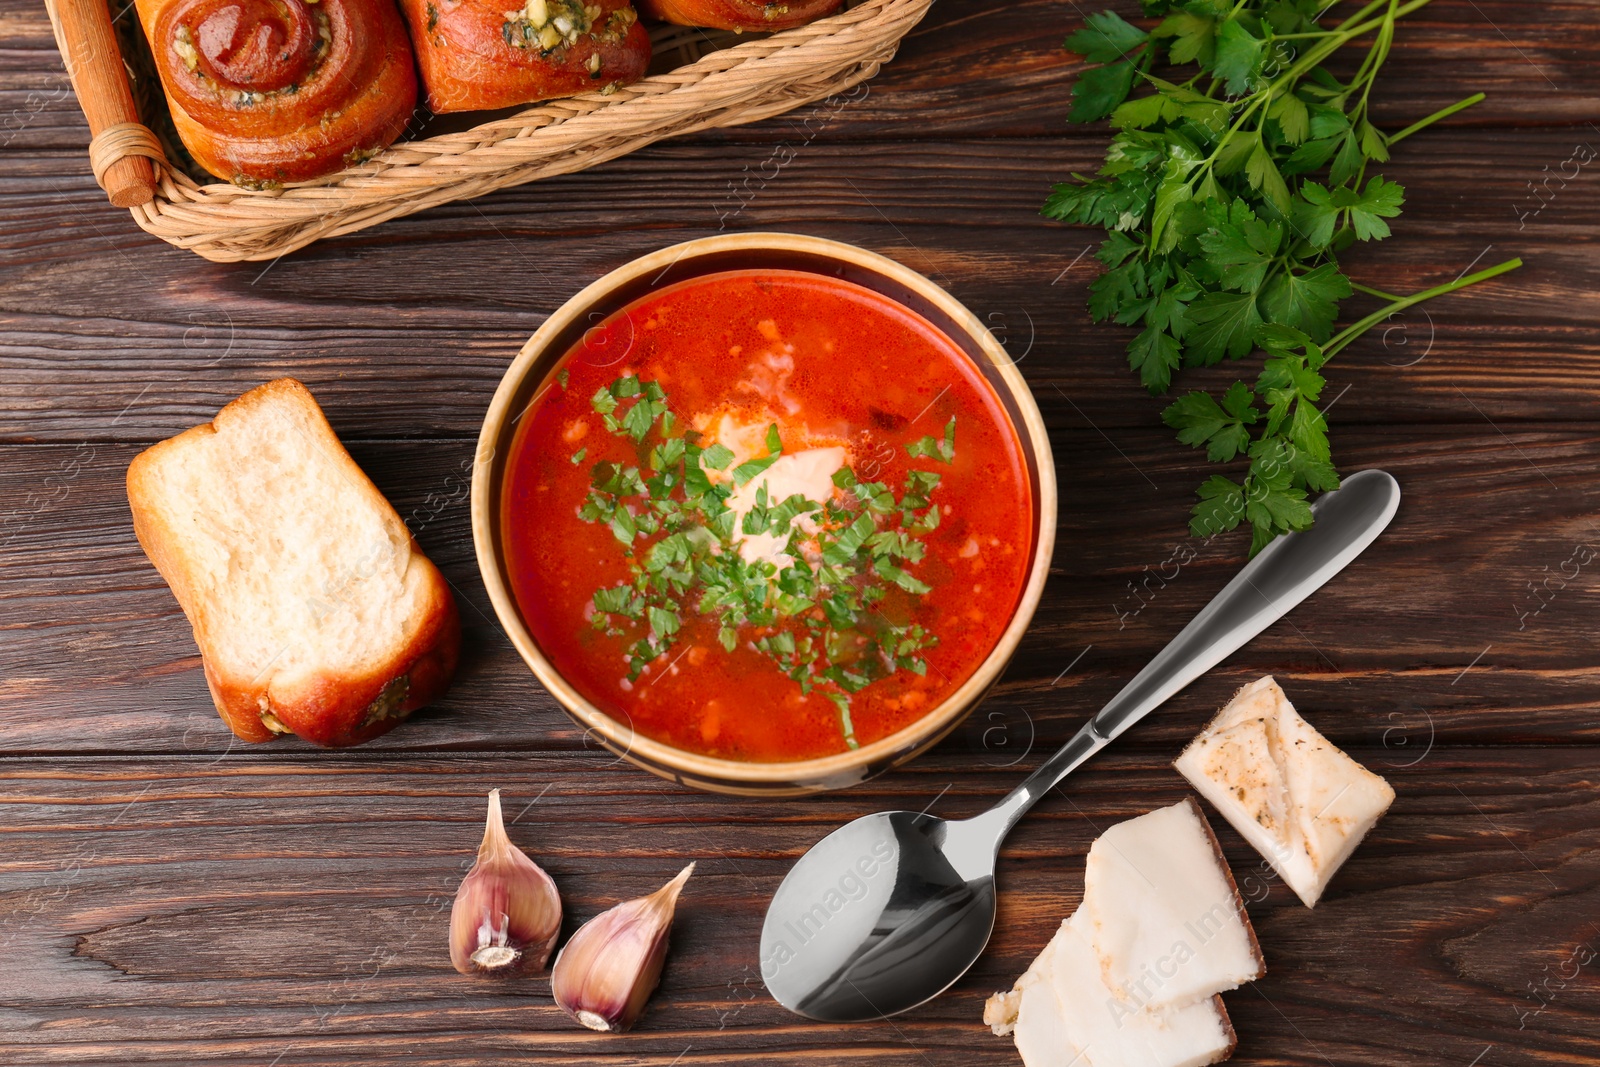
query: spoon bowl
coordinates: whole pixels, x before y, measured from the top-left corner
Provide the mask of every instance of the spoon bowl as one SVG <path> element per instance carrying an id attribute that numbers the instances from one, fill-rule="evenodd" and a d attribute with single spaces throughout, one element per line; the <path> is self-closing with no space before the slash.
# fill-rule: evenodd
<path id="1" fill-rule="evenodd" d="M 993 856 L 974 867 L 963 852 L 949 848 L 952 822 L 926 814 L 897 811 L 868 815 L 839 828 L 810 850 L 785 880 L 768 911 L 762 936 L 762 977 L 773 996 L 796 1013 L 823 1021 L 875 1018 L 913 1007 L 940 994 L 976 961 L 991 937 L 996 908 Z"/>
<path id="2" fill-rule="evenodd" d="M 866 815 L 833 832 L 799 859 L 775 894 L 764 921 L 760 952 L 763 979 L 774 998 L 790 1010 L 813 1019 L 834 1022 L 881 1018 L 911 1009 L 942 993 L 968 970 L 986 947 L 996 916 L 995 866 L 1000 845 L 1010 828 L 1041 797 L 1117 736 L 1276 621 L 1355 559 L 1387 526 L 1398 509 L 1399 487 L 1389 474 L 1371 469 L 1354 475 L 1314 504 L 1315 524 L 1307 531 L 1282 536 L 1262 550 L 1135 678 L 1025 781 L 986 812 L 967 820 L 949 821 L 923 813 L 899 811 Z"/>

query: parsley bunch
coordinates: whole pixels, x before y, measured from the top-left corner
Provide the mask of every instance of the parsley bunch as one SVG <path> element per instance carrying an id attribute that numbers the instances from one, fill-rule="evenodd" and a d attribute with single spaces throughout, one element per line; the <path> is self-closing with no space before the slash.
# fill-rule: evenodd
<path id="1" fill-rule="evenodd" d="M 1084 123 L 1109 117 L 1116 130 L 1098 175 L 1056 185 L 1042 212 L 1051 219 L 1102 227 L 1107 235 L 1096 256 L 1107 269 L 1091 286 L 1090 316 L 1141 329 L 1128 346 L 1129 363 L 1152 394 L 1167 393 L 1176 371 L 1266 352 L 1255 382 L 1237 381 L 1218 397 L 1199 390 L 1180 397 L 1162 415 L 1183 443 L 1204 448 L 1211 462 L 1249 461 L 1241 481 L 1215 474 L 1200 488 L 1190 527 L 1195 536 L 1211 536 L 1249 521 L 1253 555 L 1280 533 L 1307 528 L 1313 519 L 1307 495 L 1339 486 L 1319 403 L 1325 362 L 1368 329 L 1406 308 L 1521 266 L 1516 259 L 1405 298 L 1355 283 L 1341 271 L 1338 256 L 1353 244 L 1386 238 L 1405 201 L 1403 188 L 1368 169 L 1389 159 L 1391 145 L 1484 98 L 1478 93 L 1390 135 L 1369 121 L 1369 97 L 1400 20 L 1430 0 L 1372 0 L 1332 27 L 1318 20 L 1337 0 L 1142 0 L 1145 14 L 1163 19 L 1147 32 L 1110 12 L 1091 15 L 1065 46 L 1096 64 L 1077 78 L 1070 119 Z M 1354 77 L 1342 82 L 1321 65 L 1342 46 L 1370 37 L 1371 43 Z M 1386 306 L 1335 333 L 1340 303 L 1358 290 L 1386 301 Z M 1167 80 L 1153 72 L 1192 64 L 1199 69 L 1185 81 Z M 1130 99 L 1136 84 L 1154 91 Z"/>
<path id="2" fill-rule="evenodd" d="M 941 510 L 931 498 L 942 477 L 934 470 L 910 469 L 899 494 L 881 481 L 860 481 L 847 465 L 833 475 L 834 498 L 816 502 L 796 493 L 781 501 L 769 499 L 764 483 L 742 517 L 728 504 L 734 492 L 767 470 L 784 452 L 777 425 L 766 429 L 766 454 L 737 465 L 723 478 L 735 454 L 719 442 L 702 448 L 699 435 L 672 412 L 662 386 L 630 375 L 597 390 L 589 402 L 609 432 L 632 442 L 639 465 L 600 461 L 590 466 L 590 488 L 578 514 L 585 521 L 608 526 L 628 560 L 629 580 L 594 592 L 592 626 L 626 642 L 630 682 L 677 643 L 687 614 L 716 620 L 720 645 L 730 654 L 743 643 L 773 661 L 808 694 L 815 688 L 837 707 L 845 745 L 856 748 L 850 696 L 903 668 L 922 676 L 928 669 L 922 653 L 938 644 L 936 636 L 885 602 L 893 588 L 915 598 L 932 590 L 906 568 L 920 564 L 927 550 L 923 538 L 939 527 Z M 788 563 L 782 569 L 765 559 L 746 561 L 738 549 L 738 536 L 770 534 L 785 544 Z M 941 439 L 928 436 L 906 446 L 909 457 L 954 462 L 955 418 L 950 420 Z M 574 465 L 585 462 L 587 448 L 572 455 Z"/>

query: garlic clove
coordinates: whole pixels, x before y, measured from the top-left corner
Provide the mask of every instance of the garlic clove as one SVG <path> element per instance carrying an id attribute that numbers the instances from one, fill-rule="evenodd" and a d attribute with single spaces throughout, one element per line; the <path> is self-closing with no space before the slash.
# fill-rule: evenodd
<path id="1" fill-rule="evenodd" d="M 552 993 L 557 1004 L 579 1023 L 593 1030 L 617 1032 L 628 1030 L 636 1022 L 660 979 L 679 893 L 695 867 L 692 862 L 667 884 L 649 896 L 624 902 L 586 922 L 563 947 L 552 970 Z"/>
<path id="2" fill-rule="evenodd" d="M 477 859 L 459 887 L 452 909 L 450 927 L 450 957 L 455 969 L 464 974 L 507 974 L 544 970 L 560 931 L 562 911 L 559 893 L 552 879 L 508 838 L 504 830 L 498 789 L 490 792 L 486 828 Z"/>

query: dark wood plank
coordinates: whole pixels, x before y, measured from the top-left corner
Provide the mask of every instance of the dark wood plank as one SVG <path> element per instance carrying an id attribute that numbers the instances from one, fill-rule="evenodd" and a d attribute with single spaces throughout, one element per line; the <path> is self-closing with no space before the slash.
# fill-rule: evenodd
<path id="1" fill-rule="evenodd" d="M 794 856 L 831 826 L 862 811 L 921 803 L 949 785 L 936 809 L 949 815 L 976 811 L 990 789 L 962 758 L 932 757 L 878 784 L 800 804 L 731 803 L 678 790 L 637 773 L 598 773 L 604 760 L 571 752 L 459 761 L 337 760 L 310 765 L 264 757 L 210 764 L 197 760 L 7 761 L 0 769 L 6 848 L 0 864 L 0 906 L 17 916 L 1 975 L 9 1063 L 319 1063 L 357 1054 L 365 1061 L 466 1065 L 509 1057 L 559 1063 L 604 1051 L 636 1063 L 1008 1064 L 1016 1054 L 976 1023 L 984 995 L 1011 982 L 1081 894 L 1081 853 L 1105 824 L 1181 798 L 1183 783 L 1164 762 L 1124 750 L 1107 754 L 1021 826 L 1002 856 L 1005 902 L 992 950 L 952 992 L 905 1018 L 848 1030 L 803 1025 L 758 993 L 751 980 L 763 903 Z M 1600 893 L 1600 817 L 1593 794 L 1596 750 L 1448 749 L 1390 774 L 1400 799 L 1313 912 L 1258 872 L 1259 858 L 1225 826 L 1218 829 L 1266 949 L 1269 976 L 1227 999 L 1249 1064 L 1462 1064 L 1493 1044 L 1497 1063 L 1596 1063 L 1590 1016 L 1600 1005 L 1592 983 L 1571 982 L 1526 1029 L 1518 1026 L 1536 1006 L 1525 987 L 1597 937 L 1591 918 Z M 650 890 L 689 858 L 700 864 L 684 897 L 664 986 L 640 1031 L 621 1040 L 582 1033 L 555 1011 L 542 978 L 501 985 L 456 976 L 444 953 L 445 910 L 478 836 L 485 790 L 505 789 L 514 837 L 549 869 L 567 894 L 571 926 L 612 901 Z M 1354 753 L 1380 766 L 1382 749 Z"/>
<path id="2" fill-rule="evenodd" d="M 746 126 L 694 135 L 699 142 L 806 143 L 891 137 L 1102 136 L 1103 128 L 1071 128 L 1066 123 L 1071 81 L 1084 65 L 1059 45 L 1082 22 L 1084 12 L 1110 7 L 1147 25 L 1131 0 L 1112 0 L 1085 7 L 1061 0 L 966 0 L 960 5 L 936 5 L 862 97 Z M 1592 38 L 1593 4 L 1584 0 L 1540 4 L 1537 20 L 1516 0 L 1438 0 L 1403 22 L 1376 101 L 1376 119 L 1396 129 L 1480 90 L 1490 98 L 1459 122 L 1466 125 L 1587 123 L 1600 118 L 1600 67 Z M 0 143 L 30 149 L 86 147 L 87 127 L 65 85 L 64 71 L 41 8 L 28 0 L 6 0 L 0 7 L 0 74 Z"/>
<path id="3" fill-rule="evenodd" d="M 1599 639 L 1599 493 L 1591 474 L 1600 459 L 1600 431 L 1498 433 L 1486 423 L 1431 432 L 1352 428 L 1341 456 L 1351 469 L 1380 464 L 1400 478 L 1407 497 L 1395 526 L 1359 565 L 1122 743 L 1169 749 L 1187 739 L 1234 689 L 1262 673 L 1275 672 L 1338 744 L 1391 745 L 1397 761 L 1430 744 L 1600 741 L 1600 678 L 1588 655 Z M 7 570 L 0 575 L 0 751 L 218 753 L 238 749 L 210 706 L 190 633 L 175 602 L 133 539 L 120 479 L 134 448 L 101 444 L 14 449 L 0 477 L 0 498 L 19 505 L 0 525 Z M 1151 427 L 1104 437 L 1052 389 L 1041 393 L 1064 485 L 1057 555 L 1045 601 L 1001 688 L 953 746 L 971 748 L 996 723 L 1045 750 L 1061 743 L 1225 583 L 1243 559 L 1240 535 L 1189 543 L 1182 534 L 1192 490 L 1208 473 L 1200 459 Z M 466 630 L 467 660 L 442 704 L 362 750 L 582 749 L 586 741 L 527 672 L 495 621 L 473 559 L 464 468 L 473 453 L 471 442 L 355 443 L 354 451 L 455 586 Z M 314 751 L 288 739 L 272 748 Z"/>
<path id="4" fill-rule="evenodd" d="M 0 440 L 158 439 L 202 421 L 247 387 L 292 370 L 317 391 L 341 433 L 365 436 L 474 436 L 504 366 L 546 314 L 593 278 L 645 251 L 716 232 L 736 160 L 757 161 L 757 150 L 661 145 L 594 171 L 448 207 L 307 250 L 271 265 L 216 265 L 145 238 L 116 209 L 81 204 L 84 182 L 64 174 L 15 176 L 0 236 L 16 258 L 0 296 Z M 1581 135 L 1568 130 L 1529 130 L 1417 143 L 1386 170 L 1409 190 L 1396 238 L 1346 256 L 1352 274 L 1380 288 L 1408 292 L 1445 282 L 1470 266 L 1522 255 L 1527 266 L 1491 285 L 1419 308 L 1352 347 L 1331 370 L 1335 390 L 1356 385 L 1339 403 L 1338 422 L 1557 420 L 1593 417 L 1578 407 L 1551 407 L 1552 386 L 1600 387 L 1600 355 L 1590 325 L 1600 313 L 1600 274 L 1591 253 L 1600 216 L 1600 187 L 1585 170 L 1536 215 L 1527 183 L 1568 158 Z M 1084 302 L 1094 272 L 1091 232 L 1052 224 L 1036 214 L 1052 180 L 1094 166 L 1095 147 L 1056 142 L 1006 141 L 883 146 L 894 154 L 867 167 L 848 146 L 816 146 L 759 192 L 728 228 L 798 230 L 875 247 L 943 283 L 1003 336 L 1036 387 L 1105 396 L 1092 417 L 1105 426 L 1149 426 L 1155 408 L 1126 371 L 1122 350 L 1131 331 L 1090 324 Z M 394 416 L 398 381 L 421 400 Z M 1226 385 L 1226 366 L 1192 380 Z M 612 218 L 628 218 L 629 230 L 605 233 Z"/>

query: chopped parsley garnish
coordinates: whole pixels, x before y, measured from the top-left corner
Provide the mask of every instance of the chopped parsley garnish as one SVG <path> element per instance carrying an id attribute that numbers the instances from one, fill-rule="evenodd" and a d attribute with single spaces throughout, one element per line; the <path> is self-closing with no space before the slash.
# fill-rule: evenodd
<path id="1" fill-rule="evenodd" d="M 928 435 L 907 446 L 908 454 L 914 458 L 936 458 L 947 464 L 952 463 L 954 458 L 955 417 L 952 417 L 945 429 L 943 440 Z"/>
<path id="2" fill-rule="evenodd" d="M 765 471 L 778 459 L 782 452 L 781 442 L 776 423 L 768 426 L 765 443 L 769 454 L 764 457 L 753 459 L 741 464 L 733 470 L 735 484 L 741 486 Z"/>
<path id="3" fill-rule="evenodd" d="M 637 466 L 602 460 L 589 467 L 590 488 L 578 513 L 584 521 L 607 526 L 624 550 L 630 572 L 629 581 L 593 592 L 593 627 L 627 642 L 628 680 L 637 680 L 652 662 L 673 648 L 691 616 L 715 621 L 719 645 L 730 654 L 742 646 L 765 655 L 808 694 L 815 690 L 836 705 L 844 742 L 858 748 L 851 716 L 851 695 L 900 670 L 926 674 L 925 653 L 938 638 L 911 620 L 906 598 L 924 596 L 932 588 L 913 572 L 927 552 L 923 538 L 940 525 L 940 507 L 931 499 L 942 478 L 938 472 L 912 469 L 898 490 L 878 481 L 860 481 L 848 466 L 834 473 L 830 500 L 770 499 L 763 483 L 742 520 L 728 503 L 735 490 L 763 474 L 784 452 L 778 425 L 766 428 L 766 455 L 740 463 L 725 475 L 736 455 L 720 442 L 701 448 L 698 435 L 672 413 L 661 385 L 629 375 L 598 390 L 589 401 L 609 432 L 632 443 Z M 785 545 L 787 562 L 748 561 L 739 553 L 740 536 L 772 535 Z M 907 447 L 910 456 L 952 463 L 956 419 L 950 419 L 941 438 L 927 437 Z M 572 456 L 573 464 L 585 462 L 587 447 Z"/>

